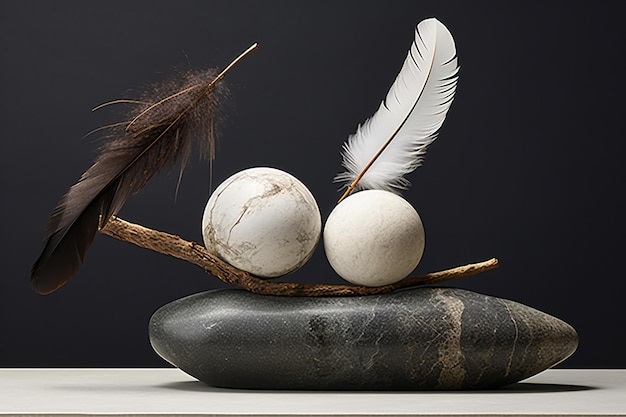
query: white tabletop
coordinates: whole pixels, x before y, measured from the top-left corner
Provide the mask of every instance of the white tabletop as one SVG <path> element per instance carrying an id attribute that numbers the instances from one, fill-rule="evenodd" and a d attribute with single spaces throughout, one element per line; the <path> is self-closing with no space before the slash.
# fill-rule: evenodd
<path id="1" fill-rule="evenodd" d="M 0 369 L 0 415 L 51 415 L 55 416 L 116 415 L 168 416 L 187 415 L 236 416 L 308 416 L 312 415 L 373 416 L 446 416 L 607 415 L 626 416 L 626 370 L 550 370 L 521 383 L 495 391 L 455 392 L 326 392 L 234 390 L 209 387 L 175 369 Z"/>

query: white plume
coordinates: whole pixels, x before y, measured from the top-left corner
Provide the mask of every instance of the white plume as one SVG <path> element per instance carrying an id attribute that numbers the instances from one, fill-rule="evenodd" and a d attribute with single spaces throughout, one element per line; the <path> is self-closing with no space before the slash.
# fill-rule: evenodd
<path id="1" fill-rule="evenodd" d="M 363 124 L 359 126 L 355 134 L 350 136 L 343 146 L 342 154 L 343 158 L 342 165 L 348 170 L 335 176 L 335 182 L 346 182 L 349 186 L 344 197 L 354 188 L 367 189 L 380 189 L 392 191 L 407 188 L 410 183 L 403 177 L 420 166 L 428 145 L 434 141 L 454 98 L 459 70 L 454 41 L 448 29 L 434 17 L 420 22 L 416 28 L 414 41 L 401 70 L 377 112 Z"/>

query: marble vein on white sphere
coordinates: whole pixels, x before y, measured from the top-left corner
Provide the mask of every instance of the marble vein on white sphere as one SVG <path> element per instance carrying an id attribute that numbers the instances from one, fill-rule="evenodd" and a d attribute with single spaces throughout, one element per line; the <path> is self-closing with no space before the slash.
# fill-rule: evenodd
<path id="1" fill-rule="evenodd" d="M 204 243 L 208 250 L 233 266 L 258 276 L 270 278 L 285 275 L 299 268 L 311 257 L 321 235 L 321 215 L 315 199 L 304 184 L 288 173 L 272 168 L 259 167 L 245 170 L 237 173 L 225 180 L 210 197 L 205 209 L 202 224 Z"/>

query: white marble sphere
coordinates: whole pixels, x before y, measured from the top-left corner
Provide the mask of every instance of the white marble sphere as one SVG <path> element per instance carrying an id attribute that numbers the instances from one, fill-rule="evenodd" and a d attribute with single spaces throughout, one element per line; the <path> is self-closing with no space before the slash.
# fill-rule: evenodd
<path id="1" fill-rule="evenodd" d="M 288 173 L 272 168 L 259 167 L 238 172 L 227 179 L 213 192 L 205 208 L 202 223 L 203 237 L 206 248 L 212 253 L 233 266 L 257 276 L 268 278 L 282 276 L 299 268 L 310 258 L 319 240 L 321 233 L 321 215 L 315 199 L 305 185 Z"/>
<path id="2" fill-rule="evenodd" d="M 404 278 L 413 271 L 420 261 L 424 252 L 425 237 L 421 218 L 411 204 L 401 197 L 388 191 L 376 190 L 367 190 L 355 193 L 345 199 L 334 208 L 325 225 L 323 237 L 326 256 L 333 269 L 344 279 L 354 284 L 375 287 L 394 283 Z"/>

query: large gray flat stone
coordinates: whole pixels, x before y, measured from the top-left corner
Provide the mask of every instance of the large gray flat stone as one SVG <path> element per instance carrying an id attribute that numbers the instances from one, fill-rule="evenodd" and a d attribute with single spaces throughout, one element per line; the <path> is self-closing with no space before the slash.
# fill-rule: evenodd
<path id="1" fill-rule="evenodd" d="M 319 298 L 262 296 L 240 290 L 220 290 L 201 293 L 171 302 L 157 311 L 150 320 L 150 340 L 156 352 L 165 359 L 187 373 L 210 385 L 235 388 L 333 390 L 446 390 L 492 388 L 513 383 L 532 376 L 564 360 L 576 350 L 578 339 L 575 330 L 565 322 L 530 307 L 511 301 L 459 289 L 425 287 L 376 296 Z"/>

